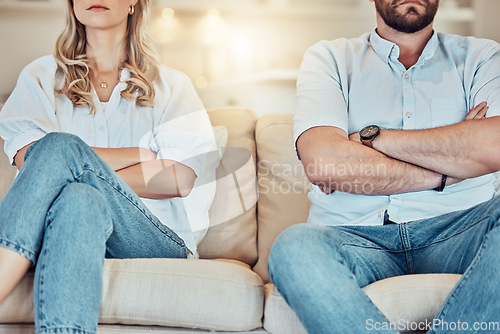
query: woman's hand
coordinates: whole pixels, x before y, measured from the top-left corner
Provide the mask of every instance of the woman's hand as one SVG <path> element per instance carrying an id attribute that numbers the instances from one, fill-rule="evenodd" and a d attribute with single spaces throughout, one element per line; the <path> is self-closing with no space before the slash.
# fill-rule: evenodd
<path id="1" fill-rule="evenodd" d="M 483 102 L 476 106 L 475 106 L 471 109 L 466 117 L 465 121 L 466 121 L 485 118 L 485 116 L 489 108 L 486 102 Z"/>
<path id="2" fill-rule="evenodd" d="M 14 157 L 14 163 L 17 169 L 20 170 L 24 162 L 24 157 L 28 148 L 36 142 L 31 142 L 31 143 L 25 146 L 18 151 Z"/>

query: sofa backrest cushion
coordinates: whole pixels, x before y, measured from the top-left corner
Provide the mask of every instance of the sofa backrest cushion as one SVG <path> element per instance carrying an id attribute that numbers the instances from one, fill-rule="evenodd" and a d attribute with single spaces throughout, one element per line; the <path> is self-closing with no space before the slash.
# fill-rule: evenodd
<path id="1" fill-rule="evenodd" d="M 205 259 L 218 258 L 236 259 L 253 266 L 257 260 L 257 224 L 256 217 L 257 195 L 256 160 L 255 138 L 254 133 L 257 116 L 253 110 L 241 108 L 221 108 L 208 111 L 213 126 L 225 126 L 228 133 L 228 142 L 222 159 L 217 171 L 217 186 L 216 195 L 209 213 L 210 217 L 210 226 L 205 237 L 199 245 L 198 250 L 200 257 Z"/>
<path id="2" fill-rule="evenodd" d="M 310 204 L 307 194 L 312 187 L 305 174 L 304 169 L 296 154 L 293 139 L 293 114 L 269 114 L 259 118 L 256 125 L 257 163 L 259 196 L 258 205 L 258 245 L 259 259 L 253 269 L 266 281 L 270 281 L 267 269 L 267 261 L 272 244 L 277 236 L 286 228 L 294 224 L 306 222 L 309 210 Z"/>
<path id="3" fill-rule="evenodd" d="M 256 210 L 257 194 L 255 162 L 256 158 L 254 133 L 257 116 L 253 110 L 240 108 L 224 108 L 208 112 L 214 126 L 218 125 L 226 127 L 228 134 L 228 141 L 224 156 L 218 168 L 217 192 L 210 213 L 210 227 L 205 238 L 198 247 L 200 258 L 226 258 L 240 260 L 252 266 L 257 260 L 257 233 Z M 3 140 L 0 139 L 0 201 L 10 186 L 16 174 L 16 168 L 11 166 L 3 150 Z M 238 165 L 236 170 L 222 170 L 226 165 L 230 168 L 236 167 L 234 161 L 243 159 L 245 161 L 237 161 Z M 227 175 L 222 175 L 224 171 Z"/>
<path id="4" fill-rule="evenodd" d="M 0 137 L 0 201 L 4 196 L 11 184 L 16 174 L 17 169 L 15 167 L 11 166 L 6 155 L 3 150 L 4 142 Z"/>

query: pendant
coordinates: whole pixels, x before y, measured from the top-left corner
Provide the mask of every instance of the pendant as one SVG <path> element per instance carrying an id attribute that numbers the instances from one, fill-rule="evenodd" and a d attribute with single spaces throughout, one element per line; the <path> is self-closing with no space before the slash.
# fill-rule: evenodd
<path id="1" fill-rule="evenodd" d="M 107 82 L 101 82 L 100 86 L 102 87 L 100 88 L 107 88 L 108 86 Z"/>

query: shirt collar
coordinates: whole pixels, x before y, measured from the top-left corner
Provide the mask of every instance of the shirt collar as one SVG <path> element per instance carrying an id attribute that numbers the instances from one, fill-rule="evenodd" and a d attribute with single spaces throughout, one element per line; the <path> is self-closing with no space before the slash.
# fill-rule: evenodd
<path id="1" fill-rule="evenodd" d="M 399 47 L 394 43 L 384 39 L 379 35 L 375 28 L 372 32 L 370 36 L 370 43 L 373 49 L 377 55 L 387 63 L 388 63 L 391 58 L 391 55 L 397 59 L 399 58 Z M 433 57 L 435 53 L 438 48 L 439 44 L 438 34 L 434 30 L 431 38 L 428 42 L 421 55 L 418 63 L 423 62 Z"/>
<path id="2" fill-rule="evenodd" d="M 120 81 L 122 82 L 130 78 L 131 76 L 131 74 L 129 70 L 125 68 L 123 68 L 120 75 Z"/>

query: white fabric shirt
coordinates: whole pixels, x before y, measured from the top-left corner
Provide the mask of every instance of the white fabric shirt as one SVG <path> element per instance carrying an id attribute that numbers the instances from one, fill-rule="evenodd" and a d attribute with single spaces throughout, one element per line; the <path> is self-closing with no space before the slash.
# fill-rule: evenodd
<path id="1" fill-rule="evenodd" d="M 198 243 L 204 235 L 208 227 L 208 211 L 215 193 L 215 178 L 215 166 L 213 161 L 207 161 L 208 153 L 217 150 L 212 127 L 207 114 L 189 79 L 184 74 L 166 67 L 161 68 L 160 79 L 156 87 L 155 107 L 151 108 L 142 107 L 121 97 L 119 93 L 127 87 L 123 81 L 131 74 L 126 70 L 122 70 L 120 82 L 114 89 L 108 102 L 102 105 L 94 91 L 96 110 L 95 116 L 90 113 L 88 108 L 75 107 L 65 95 L 54 93 L 54 87 L 61 87 L 63 79 L 56 71 L 57 67 L 54 57 L 47 56 L 36 60 L 21 71 L 16 87 L 0 112 L 0 135 L 5 141 L 4 149 L 11 162 L 19 149 L 51 132 L 65 132 L 77 135 L 90 146 L 106 148 L 133 147 L 143 147 L 158 153 L 158 159 L 166 159 L 179 162 L 192 168 L 198 177 L 190 195 L 185 198 L 161 199 L 141 199 L 144 203 L 160 221 L 178 234 L 185 242 L 189 250 L 194 254 Z"/>
<path id="2" fill-rule="evenodd" d="M 471 107 L 485 101 L 489 105 L 488 117 L 500 115 L 500 45 L 492 41 L 446 34 L 434 33 L 416 64 L 407 70 L 399 61 L 399 47 L 393 43 L 383 39 L 374 31 L 355 39 L 341 39 L 333 41 L 323 41 L 310 48 L 305 55 L 298 77 L 294 131 L 295 141 L 304 131 L 317 126 L 331 126 L 340 128 L 350 134 L 360 131 L 365 125 L 376 124 L 383 128 L 408 130 L 438 127 L 463 121 Z M 327 196 L 314 186 L 309 195 L 312 202 L 308 222 L 325 225 L 352 224 L 374 225 L 383 223 L 384 211 L 388 210 L 389 218 L 397 223 L 427 218 L 453 211 L 465 209 L 490 199 L 495 195 L 493 175 L 486 175 L 446 187 L 442 194 L 432 190 L 385 196 L 357 195 L 339 191 Z M 364 173 L 384 173 L 378 166 L 362 166 Z"/>

